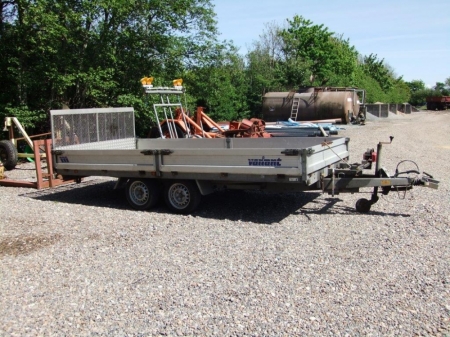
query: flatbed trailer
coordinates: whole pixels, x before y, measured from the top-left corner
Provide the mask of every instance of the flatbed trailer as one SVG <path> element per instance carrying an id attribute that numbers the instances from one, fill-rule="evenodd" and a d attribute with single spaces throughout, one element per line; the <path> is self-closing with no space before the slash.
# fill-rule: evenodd
<path id="1" fill-rule="evenodd" d="M 148 139 L 136 137 L 134 113 L 133 108 L 108 108 L 104 109 L 51 110 L 52 143 L 52 158 L 54 170 L 66 179 L 80 179 L 87 176 L 106 176 L 119 178 L 116 186 L 125 186 L 127 200 L 132 207 L 139 210 L 151 209 L 162 196 L 172 212 L 187 214 L 194 211 L 200 203 L 201 196 L 210 194 L 218 188 L 239 189 L 256 189 L 283 192 L 318 190 L 334 195 L 343 192 L 357 192 L 364 187 L 373 187 L 372 199 L 359 199 L 355 208 L 360 212 L 367 212 L 378 199 L 378 190 L 387 195 L 392 188 L 407 190 L 416 184 L 437 188 L 439 183 L 429 175 L 411 176 L 390 176 L 380 165 L 381 141 L 378 147 L 378 158 L 373 150 L 368 152 L 365 160 L 358 164 L 349 164 L 349 139 L 344 137 L 327 137 L 223 138 L 210 139 L 202 138 Z M 375 174 L 364 173 L 376 162 Z"/>

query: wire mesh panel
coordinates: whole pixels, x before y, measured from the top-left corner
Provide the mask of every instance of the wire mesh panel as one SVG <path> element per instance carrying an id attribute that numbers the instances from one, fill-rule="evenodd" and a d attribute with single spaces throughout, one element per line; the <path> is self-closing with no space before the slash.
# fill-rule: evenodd
<path id="1" fill-rule="evenodd" d="M 127 148 L 134 149 L 136 145 L 135 136 L 135 129 L 134 112 L 133 108 L 100 108 L 96 109 L 51 110 L 51 123 L 53 146 L 55 148 L 70 147 L 80 149 L 108 149 Z"/>

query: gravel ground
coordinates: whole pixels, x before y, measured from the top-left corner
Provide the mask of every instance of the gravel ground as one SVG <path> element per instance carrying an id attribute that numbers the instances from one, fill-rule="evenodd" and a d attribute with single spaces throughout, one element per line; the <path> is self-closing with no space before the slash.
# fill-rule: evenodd
<path id="1" fill-rule="evenodd" d="M 450 143 L 450 113 L 421 112 L 386 119 L 370 118 L 365 126 L 347 126 L 339 134 L 350 138 L 351 160 L 359 162 L 364 151 L 394 135 L 393 143 L 383 147 L 383 165 L 392 173 L 400 160 L 411 159 L 442 182 L 438 190 L 417 187 L 404 196 L 395 192 L 381 198 L 368 214 L 355 213 L 355 201 L 370 194 L 341 194 L 334 197 L 313 192 L 294 194 L 268 194 L 260 192 L 220 191 L 204 199 L 199 210 L 188 216 L 170 214 L 162 204 L 150 212 L 129 210 L 122 191 L 113 191 L 114 180 L 92 177 L 77 185 L 69 185 L 49 190 L 0 187 L 0 336 L 160 336 L 211 335 L 230 336 L 450 336 Z M 33 176 L 32 164 L 27 163 L 6 174 L 11 178 Z"/>

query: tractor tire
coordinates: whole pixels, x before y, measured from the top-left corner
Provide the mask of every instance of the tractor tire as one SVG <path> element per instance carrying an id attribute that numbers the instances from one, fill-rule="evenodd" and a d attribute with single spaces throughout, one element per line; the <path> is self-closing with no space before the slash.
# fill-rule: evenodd
<path id="1" fill-rule="evenodd" d="M 0 160 L 6 170 L 12 170 L 16 167 L 18 160 L 18 153 L 16 148 L 12 142 L 8 140 L 1 140 L 0 143 Z"/>

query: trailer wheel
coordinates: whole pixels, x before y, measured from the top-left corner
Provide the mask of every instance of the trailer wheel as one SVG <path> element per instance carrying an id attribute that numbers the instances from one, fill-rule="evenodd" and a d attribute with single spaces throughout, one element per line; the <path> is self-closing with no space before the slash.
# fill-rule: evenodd
<path id="1" fill-rule="evenodd" d="M 0 143 L 0 160 L 3 164 L 4 168 L 7 170 L 13 170 L 15 167 L 18 161 L 18 153 L 16 148 L 12 142 L 8 140 L 1 140 Z"/>
<path id="2" fill-rule="evenodd" d="M 201 195 L 199 190 L 197 186 L 194 181 L 183 181 L 173 181 L 169 183 L 165 186 L 164 195 L 165 202 L 169 209 L 175 213 L 184 214 L 188 214 L 194 211 L 198 206 L 201 200 Z"/>
<path id="3" fill-rule="evenodd" d="M 131 207 L 137 210 L 146 210 L 154 206 L 158 202 L 161 190 L 159 185 L 157 182 L 150 179 L 131 179 L 127 182 L 126 191 L 126 196 L 127 200 Z"/>
<path id="4" fill-rule="evenodd" d="M 363 213 L 368 213 L 370 210 L 372 203 L 368 200 L 364 198 L 360 198 L 356 203 L 355 207 L 358 212 Z"/>

